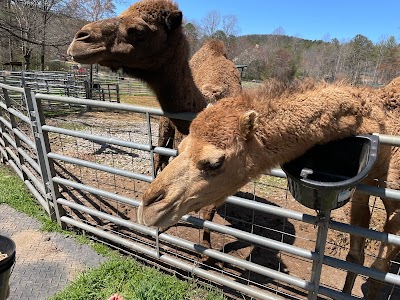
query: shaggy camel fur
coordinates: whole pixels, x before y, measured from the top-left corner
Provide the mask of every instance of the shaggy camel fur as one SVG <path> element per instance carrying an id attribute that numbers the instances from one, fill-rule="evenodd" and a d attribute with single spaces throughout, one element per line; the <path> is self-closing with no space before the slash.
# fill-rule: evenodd
<path id="1" fill-rule="evenodd" d="M 240 75 L 233 62 L 227 59 L 226 49 L 224 43 L 219 40 L 210 40 L 205 43 L 193 56 L 190 61 L 190 66 L 192 70 L 194 79 L 195 82 L 206 99 L 208 103 L 213 103 L 222 98 L 239 95 L 242 89 L 241 84 Z"/>
<path id="2" fill-rule="evenodd" d="M 241 84 L 240 75 L 234 64 L 226 56 L 226 49 L 224 43 L 219 40 L 207 40 L 204 44 L 193 56 L 189 63 L 192 71 L 194 82 L 201 92 L 208 104 L 213 103 L 220 99 L 233 96 L 239 95 L 242 89 Z M 170 120 L 166 118 L 161 118 L 159 125 L 159 136 L 158 145 L 176 149 L 184 136 L 175 133 L 175 128 Z M 169 158 L 168 156 L 155 155 L 155 166 L 156 174 L 164 168 L 168 164 Z"/>
<path id="3" fill-rule="evenodd" d="M 270 81 L 256 91 L 245 91 L 239 96 L 221 100 L 201 112 L 191 124 L 190 133 L 179 145 L 179 154 L 161 173 L 153 182 L 145 193 L 138 214 L 138 219 L 142 224 L 158 226 L 168 226 L 176 223 L 185 214 L 211 204 L 221 204 L 227 196 L 234 193 L 253 178 L 259 176 L 263 171 L 292 160 L 300 156 L 313 146 L 356 134 L 382 133 L 396 135 L 400 133 L 400 118 L 393 112 L 385 112 L 381 97 L 385 92 L 339 84 L 334 85 L 318 84 L 310 81 L 296 82 L 289 85 L 278 82 Z M 397 147 L 381 146 L 378 162 L 364 182 L 368 184 L 400 189 L 400 151 Z M 351 224 L 368 227 L 371 216 L 368 205 L 369 196 L 355 192 L 351 206 Z M 400 214 L 395 211 L 400 208 L 400 203 L 382 198 L 387 212 L 385 231 L 395 234 L 400 234 Z M 350 250 L 346 260 L 363 265 L 365 238 L 350 236 Z M 384 260 L 376 260 L 372 267 L 388 272 L 389 261 L 400 251 L 398 246 L 382 243 L 381 252 Z M 368 298 L 375 299 L 381 282 L 371 280 Z M 351 292 L 356 275 L 348 272 L 344 289 L 347 294 Z"/>
<path id="4" fill-rule="evenodd" d="M 223 42 L 214 40 L 207 41 L 203 46 L 193 57 L 189 66 L 189 45 L 182 29 L 182 13 L 176 4 L 168 0 L 145 0 L 134 4 L 118 17 L 87 24 L 77 33 L 67 52 L 79 63 L 98 63 L 115 70 L 121 68 L 127 74 L 145 81 L 155 93 L 162 109 L 167 112 L 199 112 L 209 103 L 214 102 L 223 97 L 234 96 L 240 93 L 241 89 L 240 75 L 234 64 L 226 58 L 226 52 Z M 189 129 L 189 122 L 161 118 L 159 125 L 159 136 L 158 145 L 171 148 L 179 142 Z M 156 155 L 155 160 L 156 173 L 167 165 L 169 157 Z M 204 218 L 210 221 L 213 217 L 215 208 L 204 212 Z M 204 236 L 204 244 L 210 245 L 209 234 L 206 229 Z M 175 124 L 177 128 L 180 133 L 175 133 Z"/>
<path id="5" fill-rule="evenodd" d="M 398 78 L 393 79 L 390 83 L 382 88 L 381 89 L 381 94 L 380 98 L 383 100 L 383 104 L 386 110 L 391 111 L 395 111 L 399 113 L 400 115 L 400 77 L 396 77 Z"/>

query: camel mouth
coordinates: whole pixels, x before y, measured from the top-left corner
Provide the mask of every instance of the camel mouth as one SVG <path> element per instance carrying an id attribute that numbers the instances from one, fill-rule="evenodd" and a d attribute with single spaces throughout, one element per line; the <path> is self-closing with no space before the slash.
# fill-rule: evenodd
<path id="1" fill-rule="evenodd" d="M 102 59 L 102 57 L 106 50 L 106 47 L 102 46 L 97 48 L 85 48 L 82 46 L 77 47 L 73 42 L 67 51 L 68 55 L 70 55 L 74 61 L 78 62 L 79 63 L 90 64 L 99 63 Z"/>
<path id="2" fill-rule="evenodd" d="M 180 219 L 182 215 L 179 212 L 179 202 L 174 201 L 166 198 L 166 195 L 164 191 L 160 191 L 149 197 L 145 197 L 141 203 L 138 210 L 137 215 L 137 219 L 139 223 L 146 226 L 165 227 L 171 226 L 177 223 Z"/>
<path id="3" fill-rule="evenodd" d="M 150 197 L 151 198 L 146 199 L 146 206 L 150 206 L 156 204 L 157 204 L 165 198 L 165 193 L 162 191 L 158 191 L 160 192 L 156 193 Z"/>
<path id="4" fill-rule="evenodd" d="M 176 215 L 176 212 L 173 206 L 168 207 L 164 204 L 161 208 L 156 206 L 156 204 L 149 207 L 148 206 L 144 206 L 142 202 L 138 209 L 137 216 L 138 223 L 145 226 L 164 227 L 168 227 L 174 225 L 178 222 L 181 217 Z"/>

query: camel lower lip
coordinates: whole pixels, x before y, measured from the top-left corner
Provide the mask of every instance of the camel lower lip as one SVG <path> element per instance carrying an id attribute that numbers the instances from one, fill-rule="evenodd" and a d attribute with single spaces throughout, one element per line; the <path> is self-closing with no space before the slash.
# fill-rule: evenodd
<path id="1" fill-rule="evenodd" d="M 155 207 L 161 203 L 155 203 L 146 207 L 140 206 L 138 212 L 138 219 L 139 223 L 148 226 L 153 226 L 158 227 L 169 226 L 174 224 L 177 222 L 171 223 L 170 221 L 173 215 L 174 205 L 166 209 L 165 207 L 161 208 Z M 159 212 L 162 211 L 162 213 Z"/>
<path id="2" fill-rule="evenodd" d="M 99 60 L 99 55 L 105 51 L 107 49 L 104 47 L 100 47 L 95 49 L 90 50 L 86 50 L 88 51 L 84 53 L 70 53 L 74 61 L 81 63 L 97 63 Z"/>

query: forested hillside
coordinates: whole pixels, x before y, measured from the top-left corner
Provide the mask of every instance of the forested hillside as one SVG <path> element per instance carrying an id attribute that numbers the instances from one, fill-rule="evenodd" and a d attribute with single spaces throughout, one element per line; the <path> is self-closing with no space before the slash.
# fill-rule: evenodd
<path id="1" fill-rule="evenodd" d="M 284 30 L 279 28 L 271 34 L 238 36 L 238 19 L 231 15 L 221 17 L 217 12 L 211 12 L 200 22 L 184 22 L 184 28 L 194 53 L 206 38 L 216 38 L 224 40 L 228 51 L 228 55 L 235 63 L 248 66 L 242 76 L 247 80 L 264 80 L 270 78 L 290 79 L 308 76 L 329 81 L 346 80 L 354 84 L 381 85 L 400 75 L 400 47 L 395 37 L 391 36 L 375 43 L 360 34 L 349 40 L 341 41 L 335 38 L 313 41 L 285 35 Z M 109 0 L 0 0 L 0 62 L 3 68 L 8 68 L 4 63 L 19 62 L 22 69 L 55 69 L 52 63 L 56 60 L 67 61 L 66 50 L 76 31 L 85 23 L 115 15 L 115 1 Z"/>
<path id="2" fill-rule="evenodd" d="M 248 68 L 245 76 L 249 79 L 263 79 L 274 77 L 285 79 L 296 77 L 310 76 L 331 81 L 342 79 L 347 80 L 354 84 L 363 84 L 374 85 L 385 84 L 395 77 L 400 76 L 400 50 L 399 45 L 394 37 L 390 37 L 375 44 L 366 37 L 358 34 L 352 40 L 339 42 L 336 38 L 329 41 L 313 41 L 280 35 L 250 35 L 235 38 L 230 44 L 230 56 L 238 64 L 247 64 Z"/>

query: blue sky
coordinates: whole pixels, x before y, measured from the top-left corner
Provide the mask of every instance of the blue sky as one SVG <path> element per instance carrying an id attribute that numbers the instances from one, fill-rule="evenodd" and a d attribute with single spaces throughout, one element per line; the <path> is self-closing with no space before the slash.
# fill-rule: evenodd
<path id="1" fill-rule="evenodd" d="M 357 34 L 361 34 L 367 37 L 375 43 L 380 41 L 382 37 L 386 38 L 392 35 L 400 42 L 400 0 L 377 1 L 365 0 L 332 0 L 328 1 L 318 0 L 250 0 L 246 1 L 230 0 L 175 0 L 183 12 L 184 17 L 187 21 L 200 20 L 211 10 L 218 10 L 222 16 L 232 14 L 237 16 L 240 30 L 239 35 L 252 34 L 270 34 L 281 26 L 286 35 L 299 37 L 312 40 L 337 38 L 341 41 L 351 39 Z M 130 5 L 118 5 L 117 14 L 126 9 Z M 134 0 L 130 3 L 138 2 Z"/>

